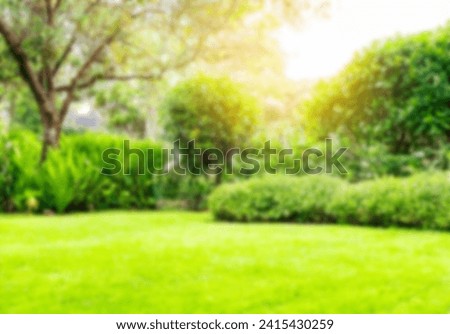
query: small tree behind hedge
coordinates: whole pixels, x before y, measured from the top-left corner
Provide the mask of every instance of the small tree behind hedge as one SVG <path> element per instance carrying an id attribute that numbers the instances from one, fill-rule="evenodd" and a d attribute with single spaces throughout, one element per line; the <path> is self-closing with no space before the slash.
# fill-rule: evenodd
<path id="1" fill-rule="evenodd" d="M 255 99 L 244 91 L 239 85 L 227 78 L 214 78 L 203 75 L 199 75 L 191 79 L 180 83 L 168 94 L 163 104 L 166 132 L 171 140 L 179 140 L 182 147 L 186 147 L 189 141 L 195 140 L 195 146 L 203 150 L 214 148 L 221 150 L 224 154 L 230 149 L 243 146 L 248 142 L 255 130 L 257 117 L 260 109 Z M 215 179 L 220 182 L 220 172 Z M 230 155 L 223 162 L 229 163 Z M 207 162 L 203 159 L 199 163 L 203 165 Z"/>

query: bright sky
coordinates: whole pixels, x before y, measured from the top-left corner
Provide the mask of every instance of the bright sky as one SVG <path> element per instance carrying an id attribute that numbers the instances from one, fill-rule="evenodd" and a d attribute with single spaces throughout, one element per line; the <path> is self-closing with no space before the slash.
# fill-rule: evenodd
<path id="1" fill-rule="evenodd" d="M 447 22 L 450 18 L 450 0 L 330 0 L 332 4 L 331 11 L 328 19 L 315 18 L 305 24 L 301 31 L 284 28 L 276 35 L 286 56 L 286 74 L 293 79 L 315 79 L 330 76 L 336 73 L 351 59 L 354 52 L 359 49 L 370 44 L 373 40 L 390 36 L 400 33 L 404 34 L 418 32 L 439 26 Z"/>

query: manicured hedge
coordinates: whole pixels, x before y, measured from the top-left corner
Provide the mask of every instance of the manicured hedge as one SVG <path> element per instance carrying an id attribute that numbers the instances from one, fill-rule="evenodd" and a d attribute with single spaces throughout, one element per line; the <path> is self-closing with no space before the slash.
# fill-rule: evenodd
<path id="1" fill-rule="evenodd" d="M 292 220 L 308 222 L 319 222 L 329 220 L 326 210 L 326 205 L 332 198 L 345 185 L 343 180 L 326 176 L 291 177 L 281 176 L 257 178 L 239 183 L 223 185 L 215 190 L 209 198 L 209 206 L 216 218 L 233 221 L 288 221 Z"/>
<path id="2" fill-rule="evenodd" d="M 324 176 L 276 177 L 254 179 L 240 183 L 224 185 L 216 189 L 209 198 L 209 207 L 217 219 L 232 221 L 291 221 L 314 222 L 334 222 L 378 226 L 404 226 L 439 229 L 450 229 L 450 173 L 425 173 L 406 178 L 396 178 L 392 177 L 352 184 L 333 178 Z"/>
<path id="3" fill-rule="evenodd" d="M 339 222 L 378 226 L 405 226 L 429 228 L 444 229 L 450 229 L 450 173 L 424 173 L 405 178 L 387 177 L 348 186 L 341 194 L 336 194 L 327 209 L 329 213 L 336 217 Z"/>

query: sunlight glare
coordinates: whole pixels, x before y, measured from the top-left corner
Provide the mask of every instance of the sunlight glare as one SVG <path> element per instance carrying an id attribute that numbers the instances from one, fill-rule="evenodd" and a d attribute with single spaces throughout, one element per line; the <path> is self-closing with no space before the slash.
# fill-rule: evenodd
<path id="1" fill-rule="evenodd" d="M 361 0 L 335 0 L 331 6 L 329 19 L 316 18 L 306 23 L 301 32 L 288 27 L 281 28 L 276 35 L 285 56 L 285 64 L 286 74 L 290 79 L 309 80 L 327 77 L 337 73 L 351 58 L 354 52 L 368 45 L 374 40 L 391 36 L 399 33 L 404 34 L 419 32 L 444 24 L 450 19 L 450 0 L 379 0 L 375 1 Z"/>

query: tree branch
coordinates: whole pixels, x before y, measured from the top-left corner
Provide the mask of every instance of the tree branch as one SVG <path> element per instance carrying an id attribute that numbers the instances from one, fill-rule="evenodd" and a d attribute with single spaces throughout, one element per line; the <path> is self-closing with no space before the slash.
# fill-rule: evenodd
<path id="1" fill-rule="evenodd" d="M 0 33 L 3 37 L 13 57 L 18 65 L 20 72 L 22 78 L 28 85 L 40 106 L 42 106 L 45 108 L 39 108 L 41 113 L 51 113 L 51 109 L 49 107 L 49 102 L 46 95 L 45 91 L 43 87 L 40 83 L 32 67 L 26 54 L 22 48 L 20 40 L 7 26 L 0 17 Z"/>
<path id="2" fill-rule="evenodd" d="M 80 89 L 84 89 L 89 88 L 99 81 L 121 81 L 144 80 L 156 80 L 162 78 L 163 72 L 156 74 L 130 74 L 118 75 L 114 74 L 104 75 L 95 75 L 88 79 L 84 81 L 77 84 L 75 89 L 79 90 Z M 60 86 L 55 89 L 58 92 L 66 92 L 70 90 L 71 86 L 69 84 L 64 86 Z"/>
<path id="3" fill-rule="evenodd" d="M 63 64 L 64 62 L 67 58 L 72 50 L 73 47 L 76 41 L 76 39 L 75 34 L 74 34 L 66 46 L 63 52 L 56 62 L 54 67 L 52 71 L 52 75 L 55 76 L 57 76 L 56 75 Z"/>
<path id="4" fill-rule="evenodd" d="M 97 6 L 101 3 L 102 0 L 97 0 L 93 2 L 92 2 L 85 8 L 84 13 L 85 14 L 87 14 Z"/>
<path id="5" fill-rule="evenodd" d="M 54 11 L 57 11 L 62 3 L 62 0 L 57 0 L 53 8 Z"/>
<path id="6" fill-rule="evenodd" d="M 66 91 L 67 95 L 60 110 L 60 117 L 62 121 L 67 113 L 70 105 L 74 97 L 75 90 L 77 89 L 79 81 L 82 79 L 85 74 L 100 55 L 106 46 L 112 43 L 121 30 L 118 25 L 112 34 L 106 37 L 97 47 L 87 59 L 75 75 L 71 80 L 70 83 L 64 91 Z"/>
<path id="7" fill-rule="evenodd" d="M 56 62 L 54 67 L 52 71 L 52 77 L 56 76 L 61 67 L 64 63 L 64 62 L 70 54 L 75 44 L 77 39 L 76 36 L 77 30 L 76 32 L 76 28 L 70 39 L 63 52 L 59 58 Z M 85 16 L 89 14 L 91 10 L 92 10 L 101 3 L 101 0 L 97 0 L 93 2 L 92 2 L 85 8 L 83 12 L 83 16 Z M 57 0 L 57 2 L 55 6 L 55 11 L 61 5 L 62 1 L 63 0 Z"/>
<path id="8" fill-rule="evenodd" d="M 147 14 L 164 14 L 164 10 L 160 7 L 162 6 L 149 6 L 151 7 L 144 8 L 131 14 L 131 18 L 135 18 L 139 17 L 144 16 Z"/>
<path id="9" fill-rule="evenodd" d="M 47 17 L 47 23 L 50 25 L 54 24 L 53 23 L 53 8 L 51 2 L 51 0 L 45 0 L 46 9 Z"/>
<path id="10" fill-rule="evenodd" d="M 137 74 L 117 75 L 106 75 L 101 78 L 103 80 L 121 81 L 140 80 L 155 80 L 161 78 L 163 72 L 156 74 Z"/>

